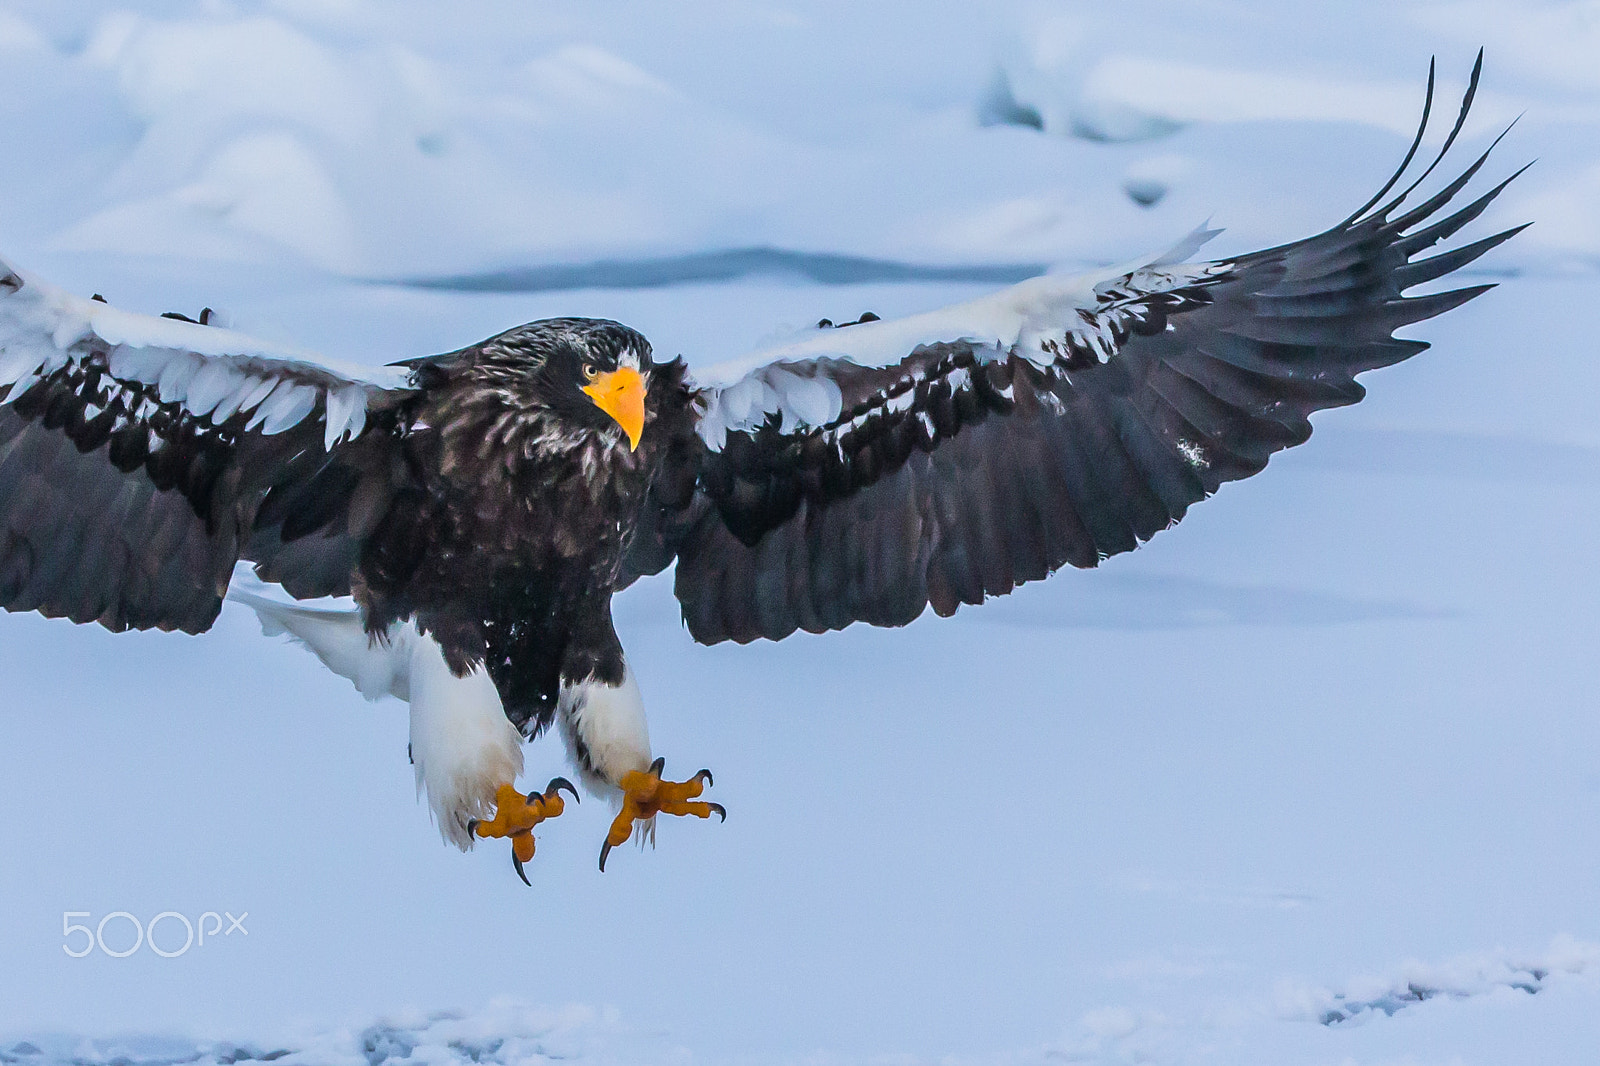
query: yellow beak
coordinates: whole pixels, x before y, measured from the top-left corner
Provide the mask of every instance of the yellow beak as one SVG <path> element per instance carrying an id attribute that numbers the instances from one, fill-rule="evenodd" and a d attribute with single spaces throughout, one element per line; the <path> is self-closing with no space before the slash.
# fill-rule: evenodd
<path id="1" fill-rule="evenodd" d="M 642 436 L 645 418 L 646 385 L 641 373 L 629 367 L 623 367 L 616 370 L 598 374 L 582 389 L 602 411 L 614 419 L 627 435 L 631 451 L 636 449 Z"/>

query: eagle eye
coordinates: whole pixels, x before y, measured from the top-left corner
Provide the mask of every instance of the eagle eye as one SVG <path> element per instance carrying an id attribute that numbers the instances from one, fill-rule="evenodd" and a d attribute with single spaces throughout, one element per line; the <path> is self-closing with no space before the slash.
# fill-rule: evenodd
<path id="1" fill-rule="evenodd" d="M 597 377 L 598 373 L 596 366 L 592 363 L 585 363 L 581 369 L 586 379 L 592 381 Z"/>

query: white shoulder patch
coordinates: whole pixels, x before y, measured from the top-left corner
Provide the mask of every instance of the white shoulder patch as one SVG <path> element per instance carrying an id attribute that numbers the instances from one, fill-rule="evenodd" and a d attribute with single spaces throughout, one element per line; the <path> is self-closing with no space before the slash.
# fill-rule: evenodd
<path id="1" fill-rule="evenodd" d="M 368 401 L 379 391 L 407 388 L 411 372 L 405 367 L 374 367 L 328 360 L 305 351 L 256 339 L 229 329 L 125 311 L 96 300 L 84 299 L 0 262 L 0 388 L 10 387 L 1 404 L 22 395 L 37 380 L 76 360 L 103 359 L 110 376 L 126 384 L 152 386 L 161 404 L 181 404 L 191 415 L 219 424 L 241 412 L 252 414 L 247 427 L 269 435 L 285 431 L 305 419 L 323 399 L 325 448 L 359 435 L 366 425 Z"/>
<path id="2" fill-rule="evenodd" d="M 817 373 L 817 364 L 777 362 L 757 368 L 727 387 L 711 392 L 697 429 L 709 447 L 720 451 L 729 431 L 753 431 L 776 415 L 785 433 L 830 423 L 842 414 L 842 394 L 838 385 L 824 374 Z"/>
<path id="3" fill-rule="evenodd" d="M 1145 293 L 1170 289 L 1206 276 L 1211 264 L 1179 265 L 1220 231 L 1200 226 L 1170 249 L 1097 270 L 1073 275 L 1045 274 L 967 302 L 901 318 L 806 330 L 801 338 L 695 372 L 695 381 L 705 387 L 707 397 L 698 432 L 713 451 L 722 449 L 729 431 L 752 431 L 776 415 L 784 432 L 828 424 L 843 415 L 841 391 L 815 360 L 835 357 L 865 367 L 892 367 L 926 344 L 969 343 L 982 358 L 999 359 L 1016 354 L 1044 368 L 1055 360 L 1068 334 L 1081 334 L 1086 346 L 1106 348 L 1111 334 L 1107 325 L 1093 320 L 1111 287 L 1130 284 Z"/>

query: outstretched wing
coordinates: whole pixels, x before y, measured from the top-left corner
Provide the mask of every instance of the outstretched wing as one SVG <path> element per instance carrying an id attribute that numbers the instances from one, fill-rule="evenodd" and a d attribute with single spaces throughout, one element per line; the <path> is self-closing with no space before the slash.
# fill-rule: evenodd
<path id="1" fill-rule="evenodd" d="M 384 501 L 392 446 L 387 413 L 407 393 L 409 370 L 337 365 L 206 324 L 134 314 L 70 294 L 0 262 L 0 606 L 122 628 L 206 630 L 215 618 L 237 559 L 256 560 L 261 575 L 304 597 L 346 591 L 360 527 Z"/>
<path id="2" fill-rule="evenodd" d="M 907 624 L 929 604 L 942 616 L 1050 573 L 1066 562 L 1083 568 L 1138 546 L 1223 485 L 1262 470 L 1271 454 L 1309 438 L 1311 412 L 1357 402 L 1365 393 L 1356 375 L 1413 356 L 1427 344 L 1393 338 L 1395 329 L 1439 314 L 1482 293 L 1487 284 L 1408 298 L 1404 291 L 1460 268 L 1518 231 L 1510 230 L 1431 258 L 1413 259 L 1478 216 L 1506 183 L 1443 218 L 1434 217 L 1482 167 L 1487 151 L 1438 193 L 1402 211 L 1416 184 L 1376 208 L 1407 170 L 1426 127 L 1433 91 L 1416 140 L 1396 176 L 1352 217 L 1316 237 L 1234 259 L 1183 265 L 1195 246 L 1079 278 L 1039 277 L 975 302 L 912 318 L 821 329 L 803 342 L 751 359 L 702 393 L 701 447 L 681 449 L 693 473 L 670 469 L 655 490 L 632 560 L 640 573 L 677 559 L 676 592 L 691 633 L 700 641 L 779 639 L 798 629 L 822 631 L 861 621 L 881 625 Z M 1477 67 L 1446 151 L 1459 131 L 1477 82 Z"/>

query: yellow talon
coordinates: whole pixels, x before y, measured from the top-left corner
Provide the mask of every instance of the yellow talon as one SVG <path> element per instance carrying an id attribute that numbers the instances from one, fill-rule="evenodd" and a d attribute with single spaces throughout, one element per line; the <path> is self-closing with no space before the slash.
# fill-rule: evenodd
<path id="1" fill-rule="evenodd" d="M 563 813 L 565 805 L 559 791 L 564 788 L 572 794 L 575 802 L 579 799 L 575 788 L 562 777 L 552 779 L 544 793 L 531 793 L 525 796 L 510 784 L 503 784 L 497 790 L 495 815 L 490 821 L 473 821 L 468 824 L 468 833 L 478 838 L 509 837 L 512 843 L 513 863 L 520 878 L 531 887 L 523 866 L 535 855 L 535 841 L 531 830 L 540 823 Z"/>
<path id="2" fill-rule="evenodd" d="M 635 822 L 653 819 L 657 813 L 707 818 L 714 812 L 722 821 L 726 821 L 726 811 L 720 804 L 697 800 L 706 785 L 715 783 L 709 770 L 703 770 L 684 782 L 672 782 L 661 779 L 665 759 L 657 758 L 648 771 L 627 771 L 618 783 L 623 793 L 622 807 L 611 825 L 600 855 L 599 868 L 603 873 L 609 850 L 626 841 L 632 833 Z"/>

